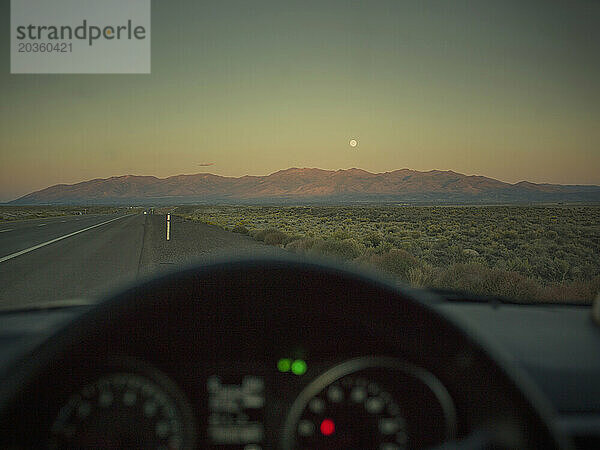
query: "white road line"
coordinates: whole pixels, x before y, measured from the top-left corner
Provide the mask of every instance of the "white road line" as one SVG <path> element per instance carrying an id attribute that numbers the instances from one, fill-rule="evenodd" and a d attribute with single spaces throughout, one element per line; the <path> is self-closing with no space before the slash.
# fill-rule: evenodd
<path id="1" fill-rule="evenodd" d="M 126 215 L 124 216 L 118 217 L 77 231 L 68 234 L 51 240 L 18 252 L 0 258 L 0 263 L 4 262 L 32 251 L 53 243 L 67 238 L 86 231 L 100 226 L 128 216 Z"/>
<path id="2" fill-rule="evenodd" d="M 3 229 L 5 230 L 0 230 L 0 233 L 5 232 L 11 231 L 14 229 Z"/>
<path id="3" fill-rule="evenodd" d="M 170 239 L 170 214 L 167 214 L 166 219 L 166 240 L 169 241 Z"/>
<path id="4" fill-rule="evenodd" d="M 36 225 L 39 227 L 47 225 L 46 223 L 42 224 Z"/>

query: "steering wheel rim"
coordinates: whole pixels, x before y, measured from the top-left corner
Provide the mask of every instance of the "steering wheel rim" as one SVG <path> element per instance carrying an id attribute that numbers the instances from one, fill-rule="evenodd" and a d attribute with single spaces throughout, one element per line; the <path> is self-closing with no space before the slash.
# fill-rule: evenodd
<path id="1" fill-rule="evenodd" d="M 529 409 L 526 415 L 536 421 L 538 438 L 550 445 L 544 448 L 572 449 L 570 441 L 554 427 L 552 406 L 525 374 L 515 368 L 501 350 L 481 342 L 473 333 L 433 308 L 434 303 L 445 301 L 432 292 L 393 285 L 379 274 L 360 272 L 331 262 L 323 263 L 292 256 L 288 258 L 266 256 L 259 258 L 225 258 L 215 259 L 208 263 L 194 264 L 182 270 L 176 270 L 157 277 L 151 277 L 124 290 L 120 290 L 107 296 L 96 306 L 60 330 L 7 372 L 0 387 L 0 415 L 5 414 L 14 400 L 27 386 L 55 360 L 65 356 L 79 342 L 85 342 L 111 328 L 110 322 L 159 306 L 163 306 L 161 298 L 151 295 L 152 292 L 165 292 L 190 282 L 205 289 L 218 289 L 218 283 L 226 279 L 246 283 L 258 274 L 278 274 L 298 281 L 298 274 L 310 274 L 333 280 L 334 284 L 346 282 L 368 287 L 390 298 L 401 299 L 417 317 L 426 317 L 430 322 L 447 327 L 463 344 L 478 351 L 480 355 L 493 365 L 506 386 L 510 387 Z"/>

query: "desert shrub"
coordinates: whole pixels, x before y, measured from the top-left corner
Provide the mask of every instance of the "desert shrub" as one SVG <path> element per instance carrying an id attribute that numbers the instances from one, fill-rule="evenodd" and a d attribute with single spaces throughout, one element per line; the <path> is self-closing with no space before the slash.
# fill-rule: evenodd
<path id="1" fill-rule="evenodd" d="M 401 247 L 404 243 L 406 239 L 405 238 L 398 235 L 395 235 L 389 234 L 385 236 L 384 240 L 388 243 L 395 247 Z"/>
<path id="2" fill-rule="evenodd" d="M 300 253 L 304 253 L 311 249 L 314 245 L 316 240 L 313 238 L 302 238 L 293 240 L 286 244 L 285 249 L 293 252 Z"/>
<path id="3" fill-rule="evenodd" d="M 265 244 L 272 245 L 284 245 L 290 242 L 291 238 L 289 235 L 281 231 L 275 230 L 276 231 L 271 231 L 265 234 L 264 239 Z"/>
<path id="4" fill-rule="evenodd" d="M 516 272 L 494 269 L 478 264 L 456 264 L 440 272 L 434 283 L 435 287 L 460 291 L 465 291 L 482 295 L 490 295 L 504 297 L 516 300 L 526 301 L 530 301 L 537 298 L 540 288 L 538 283 L 534 280 L 521 275 Z"/>
<path id="5" fill-rule="evenodd" d="M 249 234 L 249 230 L 243 225 L 241 224 L 237 224 L 231 231 L 236 233 L 245 234 Z"/>
<path id="6" fill-rule="evenodd" d="M 383 241 L 378 245 L 371 250 L 377 254 L 382 254 L 390 251 L 395 248 L 394 247 L 393 245 L 388 242 Z"/>
<path id="7" fill-rule="evenodd" d="M 255 231 L 252 235 L 253 238 L 259 241 L 264 241 L 266 236 L 271 233 L 278 232 L 278 230 L 273 228 L 269 228 L 267 229 L 263 229 Z"/>
<path id="8" fill-rule="evenodd" d="M 364 252 L 364 245 L 362 245 L 358 242 L 352 239 L 341 240 L 331 239 L 316 239 L 310 251 L 314 254 L 332 257 L 340 258 L 344 260 L 351 260 L 356 258 Z"/>
<path id="9" fill-rule="evenodd" d="M 567 283 L 553 283 L 543 287 L 539 296 L 539 300 L 553 302 L 568 302 L 587 303 L 600 293 L 600 275 L 598 275 L 589 280 L 578 280 Z"/>
<path id="10" fill-rule="evenodd" d="M 377 247 L 382 241 L 382 237 L 380 233 L 374 232 L 370 232 L 364 237 L 363 241 L 365 245 L 373 247 Z"/>
<path id="11" fill-rule="evenodd" d="M 392 249 L 390 250 L 379 254 L 372 251 L 366 253 L 357 259 L 357 262 L 375 267 L 388 273 L 398 276 L 404 281 L 408 281 L 409 277 L 409 271 L 413 268 L 418 266 L 418 262 L 417 259 L 404 249 Z"/>
<path id="12" fill-rule="evenodd" d="M 422 265 L 411 267 L 408 272 L 408 281 L 411 286 L 419 288 L 430 287 L 435 285 L 435 281 L 438 274 L 439 270 L 427 264 L 422 264 Z"/>
<path id="13" fill-rule="evenodd" d="M 332 236 L 334 239 L 343 240 L 352 238 L 352 234 L 349 231 L 345 230 L 336 230 L 332 235 Z"/>

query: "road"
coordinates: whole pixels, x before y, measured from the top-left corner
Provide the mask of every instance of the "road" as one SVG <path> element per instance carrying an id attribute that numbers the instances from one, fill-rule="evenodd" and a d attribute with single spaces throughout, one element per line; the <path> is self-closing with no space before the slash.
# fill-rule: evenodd
<path id="1" fill-rule="evenodd" d="M 68 216 L 0 223 L 0 308 L 18 307 L 50 302 L 84 298 L 94 300 L 104 293 L 160 270 L 169 269 L 215 253 L 272 253 L 277 251 L 242 235 L 227 232 L 216 227 L 172 217 L 171 239 L 166 242 L 165 215 L 137 215 L 98 215 Z"/>

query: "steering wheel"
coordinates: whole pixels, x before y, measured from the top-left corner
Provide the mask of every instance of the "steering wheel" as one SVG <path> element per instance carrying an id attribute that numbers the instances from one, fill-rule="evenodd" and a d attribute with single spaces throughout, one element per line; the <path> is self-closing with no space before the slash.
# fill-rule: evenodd
<path id="1" fill-rule="evenodd" d="M 159 386 L 174 400 L 173 407 L 179 421 L 193 424 L 181 431 L 177 443 L 184 448 L 194 444 L 204 447 L 209 441 L 206 422 L 208 413 L 196 411 L 194 404 L 206 409 L 211 388 L 191 400 L 186 398 L 186 368 L 192 362 L 200 367 L 217 360 L 238 364 L 240 360 L 257 361 L 262 354 L 297 338 L 321 341 L 323 354 L 348 360 L 312 380 L 336 382 L 351 373 L 352 362 L 363 364 L 362 370 L 372 370 L 370 360 L 393 366 L 396 381 L 418 378 L 424 382 L 423 393 L 442 403 L 439 417 L 431 416 L 431 422 L 447 420 L 444 425 L 421 422 L 425 430 L 443 429 L 443 439 L 427 444 L 443 448 L 571 449 L 571 443 L 552 426 L 552 409 L 523 375 L 496 350 L 483 345 L 477 338 L 435 309 L 436 303 L 446 301 L 431 292 L 396 286 L 379 277 L 332 264 L 293 258 L 262 258 L 213 261 L 149 279 L 111 295 L 53 335 L 7 373 L 0 384 L 0 418 L 15 431 L 6 435 L 9 444 L 37 447 L 60 426 L 67 430 L 68 416 L 77 414 L 66 390 L 82 385 L 102 396 L 101 387 L 111 384 L 113 390 L 143 382 L 136 379 L 107 375 L 108 369 L 118 367 L 117 374 L 126 372 L 126 366 L 152 384 L 139 390 L 139 396 Z M 319 394 L 314 381 L 280 409 L 280 428 L 264 433 L 279 448 L 299 447 L 296 424 L 310 395 Z M 409 404 L 420 388 L 401 393 Z M 324 434 L 333 430 L 328 422 L 321 428 Z M 63 414 L 62 426 L 55 418 Z M 421 445 L 408 441 L 409 448 Z M 152 373 L 148 366 L 160 367 Z M 364 348 L 371 352 L 360 357 Z M 88 384 L 99 376 L 101 381 Z M 127 433 L 127 426 L 118 432 Z"/>

